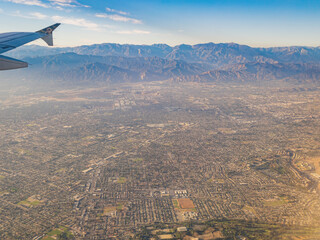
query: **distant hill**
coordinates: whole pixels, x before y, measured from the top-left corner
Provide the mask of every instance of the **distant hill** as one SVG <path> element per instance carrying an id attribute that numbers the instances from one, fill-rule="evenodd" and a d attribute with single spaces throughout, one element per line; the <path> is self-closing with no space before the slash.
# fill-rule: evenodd
<path id="1" fill-rule="evenodd" d="M 172 60 L 182 60 L 188 62 L 206 63 L 221 66 L 226 64 L 252 62 L 275 62 L 273 61 L 296 63 L 314 63 L 320 61 L 320 47 L 285 47 L 263 48 L 253 48 L 245 45 L 241 45 L 233 43 L 210 43 L 194 45 L 180 45 L 172 47 L 164 44 L 144 45 L 135 45 L 106 43 L 104 44 L 99 44 L 69 48 L 51 48 L 32 45 L 22 47 L 10 52 L 10 56 L 22 58 L 27 57 L 36 57 L 71 52 L 81 55 L 106 56 L 135 57 L 157 57 Z"/>
<path id="2" fill-rule="evenodd" d="M 61 73 L 63 74 L 56 74 L 56 79 L 61 79 L 67 81 L 73 80 L 74 81 L 89 81 L 93 78 L 95 81 L 111 83 L 120 82 L 133 82 L 139 80 L 139 73 L 135 72 L 114 66 L 101 63 L 92 63 Z"/>
<path id="3" fill-rule="evenodd" d="M 20 76 L 23 71 L 23 77 L 32 78 L 36 80 L 50 80 L 77 81 L 91 81 L 122 82 L 149 81 L 162 80 L 184 76 L 199 74 L 209 69 L 200 64 L 192 64 L 182 61 L 164 59 L 157 57 L 130 57 L 108 56 L 80 55 L 75 53 L 64 53 L 60 54 L 38 57 L 25 58 L 24 60 L 30 63 L 30 68 L 18 71 L 17 72 Z"/>
<path id="4" fill-rule="evenodd" d="M 23 73 L 24 78 L 29 78 L 41 80 L 84 81 L 126 82 L 139 81 L 152 81 L 169 79 L 179 81 L 214 81 L 227 82 L 231 81 L 246 82 L 276 80 L 275 79 L 298 82 L 318 82 L 320 78 L 320 47 L 291 47 L 257 48 L 231 43 L 224 43 L 216 44 L 212 43 L 193 45 L 180 45 L 172 47 L 164 44 L 144 45 L 124 45 L 107 43 L 87 46 L 82 46 L 71 48 L 51 48 L 36 46 L 25 46 L 14 51 L 10 52 L 10 56 L 22 59 L 30 63 L 30 69 L 17 71 L 17 73 L 1 74 L 7 77 L 18 77 Z"/>
<path id="5" fill-rule="evenodd" d="M 288 81 L 294 83 L 315 83 L 320 82 L 320 66 L 312 64 L 271 63 L 265 63 L 253 62 L 255 63 L 236 64 L 222 69 L 214 70 L 202 73 L 198 75 L 188 76 L 184 76 L 178 79 L 178 81 L 185 81 L 208 82 L 264 82 L 278 79 Z"/>

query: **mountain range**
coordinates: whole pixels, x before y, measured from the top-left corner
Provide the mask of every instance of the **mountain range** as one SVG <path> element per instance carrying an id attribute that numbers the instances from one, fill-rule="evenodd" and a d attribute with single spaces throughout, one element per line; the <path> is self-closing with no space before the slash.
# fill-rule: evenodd
<path id="1" fill-rule="evenodd" d="M 122 82 L 153 81 L 161 80 L 211 82 L 251 82 L 275 80 L 281 80 L 297 82 L 309 82 L 318 83 L 320 78 L 320 47 L 289 47 L 257 48 L 231 43 L 224 43 L 216 44 L 212 43 L 193 45 L 180 45 L 173 47 L 164 44 L 144 45 L 124 45 L 107 43 L 87 46 L 82 46 L 70 48 L 50 48 L 33 45 L 25 46 L 11 52 L 9 56 L 25 60 L 30 63 L 30 67 L 16 72 L 1 73 L 0 77 L 13 78 L 21 77 L 29 79 L 74 82 L 98 81 L 111 83 Z"/>

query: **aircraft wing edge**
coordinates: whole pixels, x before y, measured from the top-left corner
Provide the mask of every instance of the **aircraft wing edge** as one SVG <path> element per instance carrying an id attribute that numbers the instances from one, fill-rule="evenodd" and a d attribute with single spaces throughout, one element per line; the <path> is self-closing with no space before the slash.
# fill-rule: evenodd
<path id="1" fill-rule="evenodd" d="M 42 35 L 43 34 L 44 36 L 40 38 L 43 39 L 48 45 L 49 46 L 53 46 L 53 36 L 52 34 L 55 29 L 61 24 L 59 23 L 57 23 L 55 24 L 40 30 L 35 33 L 38 33 Z"/>
<path id="2" fill-rule="evenodd" d="M 1 55 L 0 56 L 0 70 L 9 70 L 21 68 L 25 68 L 28 67 L 28 63 L 24 62 L 20 60 L 8 57 Z"/>
<path id="3" fill-rule="evenodd" d="M 25 32 L 18 32 L 8 33 L 2 34 L 2 41 L 0 41 L 0 54 L 11 50 L 40 38 L 44 40 L 49 46 L 53 46 L 53 38 L 52 33 L 61 23 L 57 23 L 33 33 Z M 28 63 L 15 59 L 0 55 L 0 70 L 8 70 L 28 67 Z"/>

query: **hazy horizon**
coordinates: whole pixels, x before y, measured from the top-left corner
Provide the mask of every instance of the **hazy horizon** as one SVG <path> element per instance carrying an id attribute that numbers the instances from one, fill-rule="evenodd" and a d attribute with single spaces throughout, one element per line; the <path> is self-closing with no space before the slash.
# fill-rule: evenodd
<path id="1" fill-rule="evenodd" d="M 156 42 L 148 44 L 139 44 L 129 43 L 109 42 L 104 42 L 98 43 L 86 44 L 70 46 L 54 46 L 50 47 L 46 45 L 41 41 L 43 40 L 36 40 L 36 41 L 30 44 L 26 44 L 26 45 L 21 47 L 15 51 L 19 51 L 21 48 L 25 48 L 27 46 L 38 46 L 48 48 L 74 48 L 84 46 L 89 46 L 98 45 L 109 44 L 128 45 L 145 46 L 162 45 L 166 45 L 173 48 L 176 47 L 183 45 L 194 46 L 198 45 L 213 44 L 217 45 L 220 44 L 234 44 L 242 46 L 247 46 L 253 48 L 276 48 L 297 47 L 315 48 L 319 48 L 320 44 L 315 46 L 305 45 L 285 45 L 265 46 L 255 46 L 243 43 L 233 42 L 202 42 L 191 44 L 186 43 L 174 44 L 170 44 L 163 42 Z"/>

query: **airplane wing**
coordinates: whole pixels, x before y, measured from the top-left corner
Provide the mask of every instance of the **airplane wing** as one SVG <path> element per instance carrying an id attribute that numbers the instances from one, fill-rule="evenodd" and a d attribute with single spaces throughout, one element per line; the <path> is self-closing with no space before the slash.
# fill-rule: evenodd
<path id="1" fill-rule="evenodd" d="M 43 29 L 36 32 L 16 32 L 4 33 L 0 34 L 0 54 L 14 49 L 27 43 L 31 42 L 40 38 L 44 40 L 49 46 L 53 46 L 53 40 L 52 33 L 60 24 L 58 23 Z M 10 58 L 0 55 L 0 70 L 5 70 L 21 68 L 29 66 L 28 64 L 22 61 L 16 59 Z"/>

